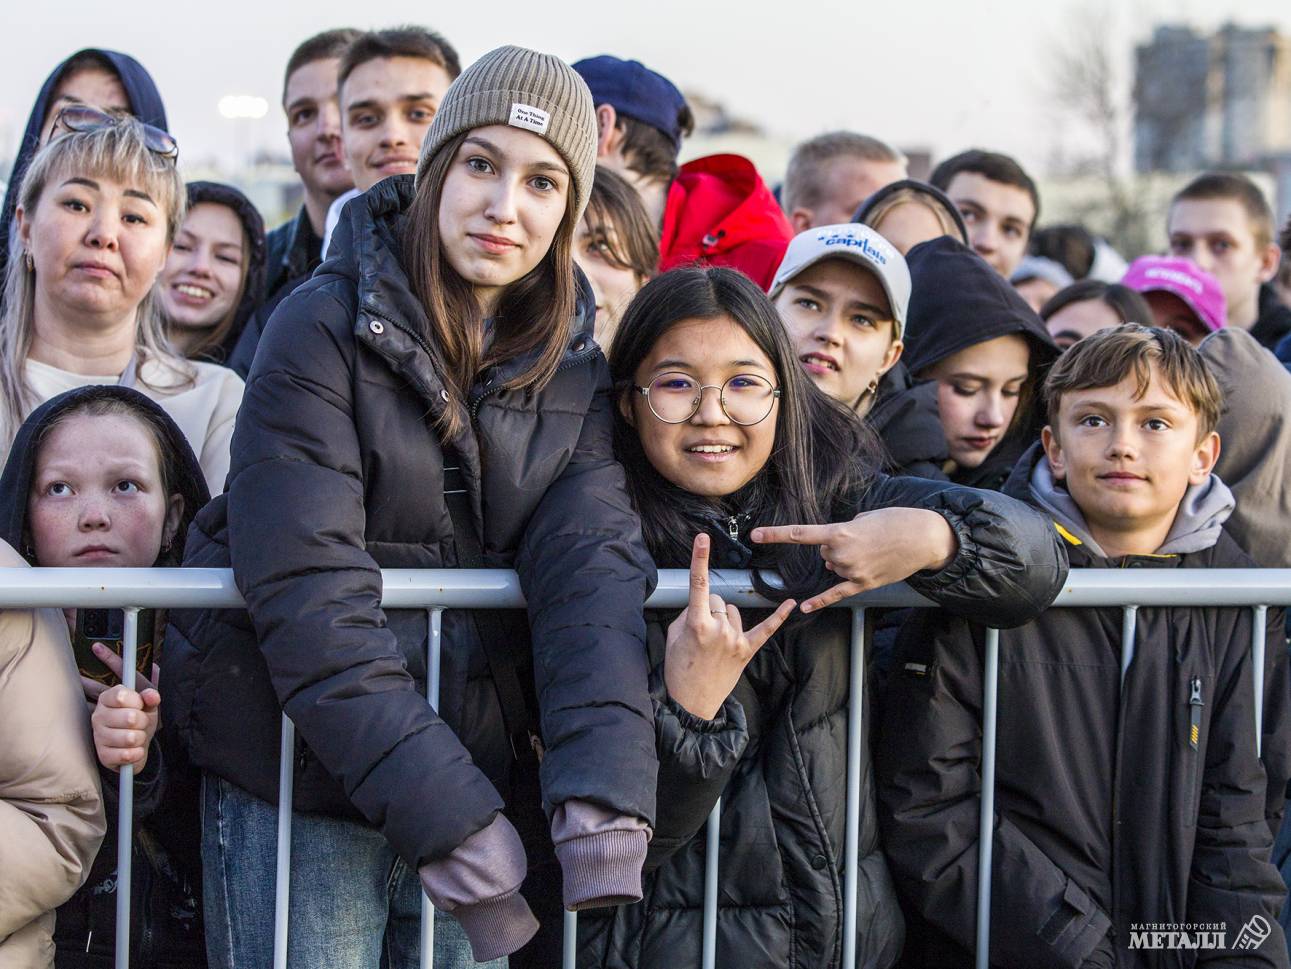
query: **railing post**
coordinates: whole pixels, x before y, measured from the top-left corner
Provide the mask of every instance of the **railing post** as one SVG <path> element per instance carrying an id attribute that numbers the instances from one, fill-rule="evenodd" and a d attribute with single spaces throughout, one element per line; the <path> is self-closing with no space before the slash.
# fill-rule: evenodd
<path id="1" fill-rule="evenodd" d="M 1136 628 L 1138 605 L 1127 605 L 1123 607 L 1120 681 L 1123 685 L 1130 666 L 1133 660 L 1135 652 Z"/>
<path id="2" fill-rule="evenodd" d="M 862 775 L 862 755 L 865 745 L 863 737 L 863 700 L 865 661 L 865 608 L 853 608 L 851 612 L 850 668 L 849 701 L 847 740 L 844 893 L 843 928 L 843 954 L 842 969 L 854 969 L 856 962 L 859 847 L 860 798 Z"/>
<path id="3" fill-rule="evenodd" d="M 985 675 L 984 682 L 981 787 L 981 812 L 979 822 L 979 858 L 976 969 L 989 969 L 990 916 L 992 883 L 996 738 L 999 664 L 999 630 L 992 628 L 986 630 L 985 647 Z"/>
<path id="4" fill-rule="evenodd" d="M 718 906 L 718 885 L 721 809 L 722 802 L 720 796 L 711 810 L 706 823 L 706 854 L 702 935 L 702 969 L 716 969 L 716 937 Z"/>
<path id="5" fill-rule="evenodd" d="M 576 965 L 577 945 L 577 912 L 565 910 L 563 914 L 563 936 L 562 969 L 575 969 Z"/>
<path id="6" fill-rule="evenodd" d="M 284 712 L 282 716 L 280 736 L 280 754 L 275 891 L 273 969 L 286 969 L 287 964 L 290 890 L 290 877 L 295 746 L 294 725 Z"/>
<path id="7" fill-rule="evenodd" d="M 130 957 L 130 928 L 132 885 L 133 797 L 134 765 L 125 765 L 120 769 L 117 844 L 117 888 L 114 962 L 117 969 L 128 969 Z M 121 683 L 128 690 L 135 690 L 138 638 L 138 608 L 129 607 L 124 610 L 124 618 Z"/>
<path id="8" fill-rule="evenodd" d="M 1266 640 L 1267 606 L 1260 605 L 1253 607 L 1252 653 L 1254 700 L 1255 731 L 1257 758 L 1262 756 L 1263 707 L 1264 703 L 1264 667 L 1266 655 Z"/>
<path id="9" fill-rule="evenodd" d="M 430 706 L 437 711 L 439 701 L 442 652 L 442 623 L 443 609 L 431 608 L 428 615 L 427 675 L 427 699 Z M 434 960 L 435 910 L 424 890 L 421 894 L 421 930 L 420 969 L 431 969 Z M 414 872 L 414 877 L 420 878 L 419 873 Z"/>

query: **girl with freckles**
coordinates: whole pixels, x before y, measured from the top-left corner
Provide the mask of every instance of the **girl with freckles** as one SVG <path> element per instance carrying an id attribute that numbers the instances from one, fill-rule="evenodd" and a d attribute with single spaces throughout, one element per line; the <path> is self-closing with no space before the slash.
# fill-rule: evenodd
<path id="1" fill-rule="evenodd" d="M 646 284 L 626 312 L 610 358 L 617 399 L 615 442 L 651 554 L 659 567 L 690 569 L 690 603 L 681 613 L 651 612 L 647 628 L 655 731 L 659 760 L 658 815 L 646 862 L 645 901 L 580 919 L 580 966 L 699 967 L 704 888 L 703 822 L 720 795 L 722 799 L 717 964 L 837 966 L 841 934 L 850 619 L 847 612 L 822 609 L 849 596 L 902 579 L 952 612 L 987 616 L 993 625 L 1015 625 L 1034 615 L 1058 593 L 1066 566 L 1048 522 L 1013 500 L 944 483 L 878 474 L 873 438 L 853 413 L 812 384 L 769 298 L 740 272 L 715 268 L 674 270 Z M 858 966 L 890 967 L 900 953 L 904 926 L 878 839 L 866 736 L 863 732 Z M 709 568 L 755 569 L 755 586 L 779 607 L 743 613 L 711 590 Z M 784 586 L 772 586 L 762 573 L 779 572 Z"/>

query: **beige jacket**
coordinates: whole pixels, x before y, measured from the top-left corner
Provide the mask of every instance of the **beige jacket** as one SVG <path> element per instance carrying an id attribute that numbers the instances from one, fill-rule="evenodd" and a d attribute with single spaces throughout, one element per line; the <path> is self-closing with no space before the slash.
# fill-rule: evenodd
<path id="1" fill-rule="evenodd" d="M 1218 428 L 1222 449 L 1214 472 L 1232 491 L 1236 499 L 1236 510 L 1224 526 L 1262 568 L 1291 568 L 1291 375 L 1270 351 L 1243 330 L 1227 327 L 1205 338 L 1200 348 L 1224 394 L 1224 408 Z"/>
<path id="2" fill-rule="evenodd" d="M 61 610 L 0 610 L 0 969 L 39 969 L 53 965 L 54 909 L 72 896 L 85 880 L 105 834 L 104 811 L 87 710 Z M 0 567 L 25 567 L 25 563 L 9 545 L 0 541 Z"/>

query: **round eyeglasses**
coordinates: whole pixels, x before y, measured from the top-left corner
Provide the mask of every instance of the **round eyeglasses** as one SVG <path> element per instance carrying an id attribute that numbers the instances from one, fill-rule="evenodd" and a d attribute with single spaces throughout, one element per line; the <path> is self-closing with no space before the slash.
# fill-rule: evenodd
<path id="1" fill-rule="evenodd" d="M 719 391 L 719 403 L 724 413 L 731 422 L 744 426 L 754 425 L 766 419 L 783 390 L 774 386 L 766 379 L 756 374 L 736 374 L 720 385 L 702 385 L 694 378 L 681 372 L 668 372 L 658 376 L 647 386 L 634 386 L 635 390 L 646 398 L 649 408 L 656 418 L 667 424 L 679 424 L 690 420 L 699 409 L 704 391 L 711 388 Z"/>
<path id="2" fill-rule="evenodd" d="M 73 105 L 62 108 L 56 118 L 52 128 L 56 131 L 60 126 L 71 133 L 91 131 L 119 124 L 122 117 L 87 105 Z M 175 161 L 178 156 L 178 144 L 168 132 L 149 124 L 141 123 L 147 148 L 154 154 Z"/>

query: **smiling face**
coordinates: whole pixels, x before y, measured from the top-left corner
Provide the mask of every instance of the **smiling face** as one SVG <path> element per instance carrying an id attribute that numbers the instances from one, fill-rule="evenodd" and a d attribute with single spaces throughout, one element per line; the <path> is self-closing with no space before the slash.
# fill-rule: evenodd
<path id="1" fill-rule="evenodd" d="M 56 322 L 87 321 L 115 324 L 132 319 L 163 267 L 168 250 L 166 215 L 144 187 L 114 180 L 102 175 L 89 176 L 64 170 L 54 173 L 32 212 L 17 208 L 20 241 L 35 263 L 37 319 Z"/>
<path id="2" fill-rule="evenodd" d="M 415 173 L 424 137 L 452 80 L 442 66 L 424 58 L 397 56 L 366 61 L 353 69 L 341 87 L 341 132 L 346 162 L 356 188 L 364 192 L 389 175 Z"/>
<path id="3" fill-rule="evenodd" d="M 731 421 L 722 408 L 716 388 L 701 391 L 701 403 L 690 420 L 673 425 L 656 418 L 647 399 L 638 392 L 630 392 L 623 405 L 625 416 L 637 431 L 646 457 L 663 478 L 687 492 L 706 497 L 720 497 L 739 491 L 765 466 L 774 446 L 780 401 L 773 398 L 767 416 L 756 424 L 742 426 Z M 719 387 L 731 380 L 734 387 L 744 375 L 779 388 L 779 382 L 771 360 L 730 316 L 711 319 L 689 319 L 678 322 L 657 340 L 634 374 L 634 384 L 646 388 L 663 374 L 678 374 L 704 387 Z"/>
<path id="4" fill-rule="evenodd" d="M 131 108 L 128 96 L 117 74 L 101 66 L 87 65 L 73 72 L 61 80 L 54 91 L 41 129 L 40 146 L 44 146 L 51 138 L 58 113 L 65 107 L 72 105 L 86 105 L 114 114 L 128 114 Z"/>
<path id="5" fill-rule="evenodd" d="M 1021 392 L 1029 373 L 1030 350 L 1025 339 L 1014 333 L 970 346 L 940 361 L 925 375 L 937 379 L 939 412 L 951 459 L 961 468 L 979 467 L 1007 432 L 1017 409 Z"/>
<path id="6" fill-rule="evenodd" d="M 623 248 L 617 237 L 615 228 L 608 220 L 596 221 L 590 211 L 576 229 L 574 240 L 574 260 L 588 278 L 596 300 L 595 340 L 603 347 L 609 347 L 624 309 L 645 282 L 630 267 L 622 265 L 613 256 Z"/>
<path id="7" fill-rule="evenodd" d="M 234 309 L 241 293 L 244 276 L 245 254 L 245 235 L 237 215 L 227 206 L 211 202 L 194 205 L 188 212 L 174 243 L 159 282 L 159 298 L 169 324 L 181 339 L 195 335 L 181 332 L 208 330 L 223 321 Z"/>
<path id="8" fill-rule="evenodd" d="M 354 181 L 344 161 L 341 140 L 341 128 L 337 89 L 339 58 L 324 58 L 300 66 L 287 78 L 284 94 L 284 108 L 288 123 L 288 136 L 294 169 L 300 176 L 306 192 L 327 200 L 333 199 L 353 187 Z"/>
<path id="9" fill-rule="evenodd" d="M 841 259 L 826 259 L 807 268 L 789 281 L 776 298 L 775 305 L 792 338 L 796 354 L 812 380 L 826 393 L 850 407 L 856 407 L 871 386 L 898 361 L 903 347 L 902 342 L 894 339 L 895 325 L 887 296 L 876 275 L 850 261 Z"/>
<path id="10" fill-rule="evenodd" d="M 959 210 L 966 224 L 973 249 L 1004 277 L 1008 278 L 1018 266 L 1025 254 L 1036 209 L 1029 193 L 1019 186 L 991 180 L 979 173 L 964 171 L 953 176 L 945 191 Z"/>
<path id="11" fill-rule="evenodd" d="M 458 149 L 445 176 L 438 212 L 438 227 L 445 257 L 453 270 L 472 286 L 487 316 L 492 314 L 502 290 L 535 269 L 547 254 L 564 218 L 573 186 L 568 167 L 558 152 L 540 136 L 512 126 L 494 125 L 471 130 Z"/>
<path id="12" fill-rule="evenodd" d="M 1135 400 L 1139 382 L 1132 373 L 1115 386 L 1067 391 L 1059 400 L 1057 426 L 1045 427 L 1041 437 L 1056 480 L 1062 480 L 1085 518 L 1095 539 L 1109 555 L 1152 554 L 1164 543 L 1187 487 L 1204 482 L 1219 456 L 1218 433 L 1200 434 L 1197 414 L 1170 391 L 1154 362 L 1146 394 Z"/>
<path id="13" fill-rule="evenodd" d="M 167 495 L 162 484 L 158 448 L 152 433 L 139 419 L 123 415 L 90 416 L 83 414 L 69 416 L 52 429 L 39 446 L 28 503 L 29 536 L 39 567 L 152 567 L 162 546 L 175 538 L 184 502 L 179 494 Z"/>

